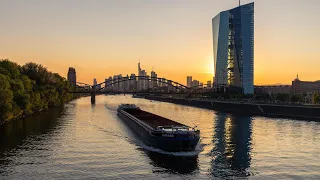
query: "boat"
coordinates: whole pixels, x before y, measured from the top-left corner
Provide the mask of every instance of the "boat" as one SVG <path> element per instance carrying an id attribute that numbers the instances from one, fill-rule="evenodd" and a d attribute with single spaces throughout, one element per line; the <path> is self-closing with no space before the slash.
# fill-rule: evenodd
<path id="1" fill-rule="evenodd" d="M 118 108 L 117 113 L 119 117 L 125 121 L 128 125 L 138 136 L 147 146 L 149 146 L 160 149 L 164 151 L 172 152 L 189 151 L 193 151 L 198 143 L 200 138 L 200 131 L 195 129 L 196 127 L 193 128 L 171 120 L 145 111 L 133 104 L 121 104 Z"/>

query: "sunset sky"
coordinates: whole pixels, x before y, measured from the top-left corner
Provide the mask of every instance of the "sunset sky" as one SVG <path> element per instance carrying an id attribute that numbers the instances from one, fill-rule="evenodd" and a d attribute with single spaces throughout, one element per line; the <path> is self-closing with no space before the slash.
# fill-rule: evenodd
<path id="1" fill-rule="evenodd" d="M 233 8 L 238 5 L 238 0 L 27 0 L 0 0 L 0 58 L 7 58 L 20 64 L 32 61 L 43 65 L 65 77 L 69 66 L 76 68 L 78 81 L 92 84 L 93 78 L 97 78 L 99 82 L 112 75 L 137 73 L 137 64 L 140 58 L 142 68 L 147 70 L 149 75 L 153 66 L 159 76 L 186 84 L 186 75 L 191 75 L 196 79 L 203 81 L 211 80 L 213 75 L 213 62 L 212 29 L 211 19 L 221 11 Z M 255 84 L 290 84 L 298 72 L 301 80 L 320 80 L 320 20 L 320 0 L 255 0 Z M 242 0 L 242 4 L 252 2 L 252 0 Z"/>

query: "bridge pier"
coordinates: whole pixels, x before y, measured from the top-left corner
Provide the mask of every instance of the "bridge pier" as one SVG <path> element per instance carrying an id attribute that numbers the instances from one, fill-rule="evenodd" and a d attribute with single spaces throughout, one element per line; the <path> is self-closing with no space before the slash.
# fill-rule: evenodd
<path id="1" fill-rule="evenodd" d="M 96 102 L 95 97 L 95 93 L 93 91 L 91 94 L 91 104 L 95 104 L 95 100 Z"/>

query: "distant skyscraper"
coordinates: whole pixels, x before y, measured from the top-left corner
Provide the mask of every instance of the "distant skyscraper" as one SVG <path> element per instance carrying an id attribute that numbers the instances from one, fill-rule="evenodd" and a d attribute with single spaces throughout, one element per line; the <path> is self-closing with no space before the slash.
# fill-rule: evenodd
<path id="1" fill-rule="evenodd" d="M 97 81 L 95 77 L 93 80 L 93 86 L 96 86 L 93 88 L 97 90 L 98 89 L 97 85 Z"/>
<path id="2" fill-rule="evenodd" d="M 245 94 L 252 94 L 254 91 L 253 79 L 254 81 L 254 46 L 254 2 L 249 4 L 243 5 L 230 10 L 224 11 L 220 13 L 212 19 L 213 33 L 214 62 L 215 70 L 215 77 L 214 86 L 218 87 L 222 85 L 227 85 L 241 88 Z"/>
<path id="3" fill-rule="evenodd" d="M 75 68 L 71 67 L 69 67 L 67 78 L 69 83 L 75 86 L 76 84 L 76 73 Z"/>
<path id="4" fill-rule="evenodd" d="M 125 77 L 124 78 L 126 81 L 123 82 L 124 86 L 123 84 L 123 90 L 124 92 L 128 92 L 129 90 L 130 81 L 129 80 L 129 76 L 128 75 Z"/>
<path id="5" fill-rule="evenodd" d="M 198 82 L 200 81 L 194 80 L 192 82 L 192 87 L 194 88 L 198 88 L 200 83 Z"/>
<path id="6" fill-rule="evenodd" d="M 153 71 L 151 73 L 151 80 L 152 78 L 151 85 L 152 83 L 151 88 L 154 88 L 158 86 L 157 78 L 157 74 Z"/>
<path id="7" fill-rule="evenodd" d="M 190 87 L 188 88 L 192 87 L 192 76 L 187 76 L 187 87 Z"/>
<path id="8" fill-rule="evenodd" d="M 210 88 L 211 88 L 212 84 L 211 81 L 207 81 L 207 87 Z"/>
<path id="9" fill-rule="evenodd" d="M 122 74 L 120 74 L 118 75 L 119 83 L 118 82 L 119 86 L 118 84 L 119 90 L 120 92 L 123 91 L 124 87 L 124 83 L 125 82 L 121 81 L 123 77 L 122 78 Z"/>
<path id="10" fill-rule="evenodd" d="M 167 86 L 169 91 L 175 90 L 175 88 L 174 88 L 171 80 L 167 80 Z"/>
<path id="11" fill-rule="evenodd" d="M 133 91 L 137 90 L 137 81 L 135 77 L 136 75 L 135 74 L 131 74 L 130 77 L 131 81 L 130 79 L 129 87 L 129 91 Z"/>
<path id="12" fill-rule="evenodd" d="M 122 75 L 120 74 L 118 75 L 114 75 L 113 80 L 113 91 L 115 92 L 119 92 L 123 91 L 124 87 L 124 82 L 121 82 L 122 78 Z"/>
<path id="13" fill-rule="evenodd" d="M 167 82 L 166 78 L 162 78 L 162 82 L 161 80 L 162 84 L 163 85 L 161 86 L 166 87 L 169 85 L 165 82 Z"/>
<path id="14" fill-rule="evenodd" d="M 105 90 L 108 91 L 112 91 L 112 85 L 113 87 L 112 81 L 112 77 L 107 78 L 109 79 L 105 79 Z"/>
<path id="15" fill-rule="evenodd" d="M 144 90 L 147 89 L 146 84 L 147 84 L 147 80 L 144 79 L 146 78 L 138 78 L 138 91 Z M 138 67 L 138 76 L 147 76 L 147 75 L 146 71 L 141 69 L 140 62 L 139 60 Z"/>

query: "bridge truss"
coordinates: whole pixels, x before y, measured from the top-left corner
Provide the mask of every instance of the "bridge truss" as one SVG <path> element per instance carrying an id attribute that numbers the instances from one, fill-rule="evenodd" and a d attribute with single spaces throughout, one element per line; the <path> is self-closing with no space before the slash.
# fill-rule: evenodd
<path id="1" fill-rule="evenodd" d="M 188 96 L 198 93 L 202 90 L 210 88 L 205 84 L 201 86 L 194 86 L 190 88 L 178 82 L 170 80 L 164 78 L 160 78 L 145 76 L 132 76 L 128 77 L 117 78 L 112 80 L 107 80 L 104 82 L 95 85 L 91 85 L 84 83 L 76 82 L 74 91 L 70 91 L 69 93 L 87 93 L 91 94 L 91 103 L 94 104 L 95 102 L 95 95 L 98 94 L 146 94 L 144 95 L 151 94 L 184 94 Z M 164 92 L 164 86 L 160 87 L 161 86 L 140 90 L 137 89 L 139 82 L 143 82 L 141 81 L 148 82 L 157 82 L 157 84 L 166 84 L 167 89 Z M 128 82 L 134 82 L 135 89 L 130 91 L 120 91 L 120 86 L 122 83 L 130 81 Z M 174 91 L 168 91 L 169 87 L 175 89 Z"/>

